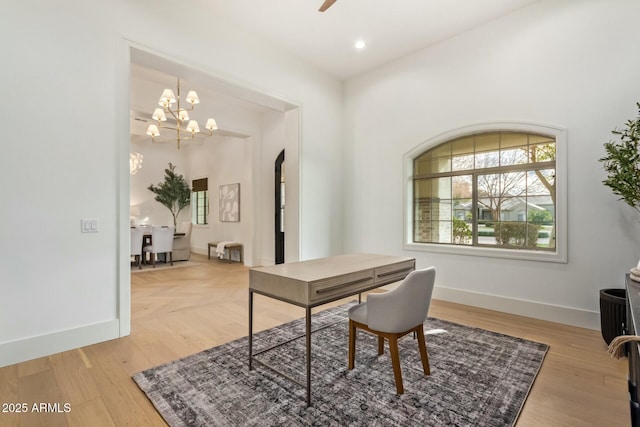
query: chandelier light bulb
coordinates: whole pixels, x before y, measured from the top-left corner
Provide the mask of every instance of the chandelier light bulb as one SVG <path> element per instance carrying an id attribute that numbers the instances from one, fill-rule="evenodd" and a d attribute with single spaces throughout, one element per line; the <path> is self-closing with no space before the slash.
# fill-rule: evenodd
<path id="1" fill-rule="evenodd" d="M 147 129 L 146 134 L 151 136 L 153 138 L 157 136 L 159 136 L 159 131 L 157 126 L 155 125 L 149 125 Z"/>
<path id="2" fill-rule="evenodd" d="M 143 159 L 143 155 L 140 153 L 135 152 L 137 153 L 130 153 L 130 173 L 131 175 L 135 175 L 142 167 Z"/>
<path id="3" fill-rule="evenodd" d="M 212 118 L 209 118 L 206 123 L 205 128 L 210 131 L 212 131 L 218 129 L 216 121 Z"/>
<path id="4" fill-rule="evenodd" d="M 166 121 L 167 119 L 164 110 L 160 108 L 156 108 L 153 113 L 152 118 L 157 121 Z"/>
<path id="5" fill-rule="evenodd" d="M 159 101 L 159 105 L 166 107 L 170 105 L 175 103 L 176 101 L 175 95 L 171 89 L 164 89 Z"/>
<path id="6" fill-rule="evenodd" d="M 186 98 L 187 102 L 188 102 L 193 105 L 196 104 L 198 104 L 200 102 L 197 94 L 195 91 L 191 90 L 192 91 L 189 91 Z"/>
<path id="7" fill-rule="evenodd" d="M 184 123 L 184 122 L 189 120 L 189 116 L 187 111 L 185 110 L 180 110 L 178 114 L 178 118 L 180 121 L 180 122 Z"/>
<path id="8" fill-rule="evenodd" d="M 200 130 L 198 124 L 196 120 L 190 120 L 187 126 L 187 130 L 191 132 L 193 134 L 200 132 Z"/>

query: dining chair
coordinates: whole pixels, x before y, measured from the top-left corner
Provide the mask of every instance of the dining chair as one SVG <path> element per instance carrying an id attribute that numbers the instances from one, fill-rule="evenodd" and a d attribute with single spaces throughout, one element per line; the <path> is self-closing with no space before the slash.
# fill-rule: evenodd
<path id="1" fill-rule="evenodd" d="M 151 235 L 151 244 L 144 247 L 143 251 L 150 254 L 151 261 L 154 268 L 156 260 L 158 254 L 164 254 L 168 255 L 171 265 L 173 265 L 172 250 L 173 252 L 173 242 L 175 231 L 175 226 L 170 226 L 166 227 L 162 226 L 152 226 Z"/>
<path id="2" fill-rule="evenodd" d="M 185 234 L 180 236 L 175 236 L 174 240 L 173 249 L 173 261 L 187 261 L 190 259 L 191 245 L 191 240 L 192 222 L 189 221 L 178 224 L 177 233 L 180 234 Z"/>
<path id="3" fill-rule="evenodd" d="M 435 266 L 411 272 L 398 287 L 388 292 L 376 294 L 368 294 L 366 302 L 357 305 L 349 309 L 349 333 L 348 370 L 354 369 L 355 363 L 355 355 L 356 333 L 358 328 L 378 336 L 378 355 L 384 354 L 384 339 L 388 340 L 397 393 L 404 393 L 398 346 L 398 339 L 412 332 L 416 333 L 424 374 L 429 376 L 430 370 L 423 327 L 430 306 L 436 271 Z"/>
<path id="4" fill-rule="evenodd" d="M 135 260 L 139 269 L 143 268 L 142 267 L 141 263 L 143 243 L 144 230 L 140 228 L 136 227 L 131 227 L 131 256 L 135 257 Z"/>

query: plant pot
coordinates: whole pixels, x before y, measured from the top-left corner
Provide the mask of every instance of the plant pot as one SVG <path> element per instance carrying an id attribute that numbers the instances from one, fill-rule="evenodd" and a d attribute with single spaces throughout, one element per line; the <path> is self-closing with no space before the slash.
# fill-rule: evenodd
<path id="1" fill-rule="evenodd" d="M 600 290 L 600 307 L 601 327 L 602 337 L 608 346 L 615 337 L 623 334 L 626 323 L 626 289 L 604 289 Z"/>

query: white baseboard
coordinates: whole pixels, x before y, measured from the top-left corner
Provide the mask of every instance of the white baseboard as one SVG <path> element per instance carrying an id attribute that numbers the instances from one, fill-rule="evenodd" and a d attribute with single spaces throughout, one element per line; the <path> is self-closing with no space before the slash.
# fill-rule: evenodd
<path id="1" fill-rule="evenodd" d="M 600 312 L 585 310 L 562 306 L 517 299 L 453 288 L 435 287 L 432 298 L 447 301 L 518 315 L 528 317 L 596 330 L 600 330 Z"/>
<path id="2" fill-rule="evenodd" d="M 82 327 L 14 341 L 3 343 L 0 344 L 0 368 L 14 364 L 89 345 L 117 338 L 119 337 L 119 319 L 95 324 Z"/>

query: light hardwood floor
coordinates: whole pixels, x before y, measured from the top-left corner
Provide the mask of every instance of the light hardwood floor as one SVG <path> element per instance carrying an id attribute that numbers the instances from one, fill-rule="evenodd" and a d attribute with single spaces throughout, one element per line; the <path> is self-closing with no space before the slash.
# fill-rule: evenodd
<path id="1" fill-rule="evenodd" d="M 202 263 L 196 266 L 132 274 L 132 332 L 130 336 L 14 365 L 0 369 L 0 403 L 28 403 L 29 407 L 35 402 L 70 404 L 71 412 L 49 414 L 29 412 L 24 414 L 0 413 L 0 426 L 155 426 L 166 424 L 131 378 L 134 373 L 247 335 L 248 329 L 248 269 L 237 263 L 228 264 L 197 255 L 192 259 Z M 518 421 L 517 426 L 626 426 L 630 424 L 626 389 L 627 359 L 611 360 L 599 332 L 434 300 L 428 315 L 549 344 L 550 349 Z M 266 329 L 304 315 L 303 309 L 256 295 L 255 302 L 255 330 Z"/>

